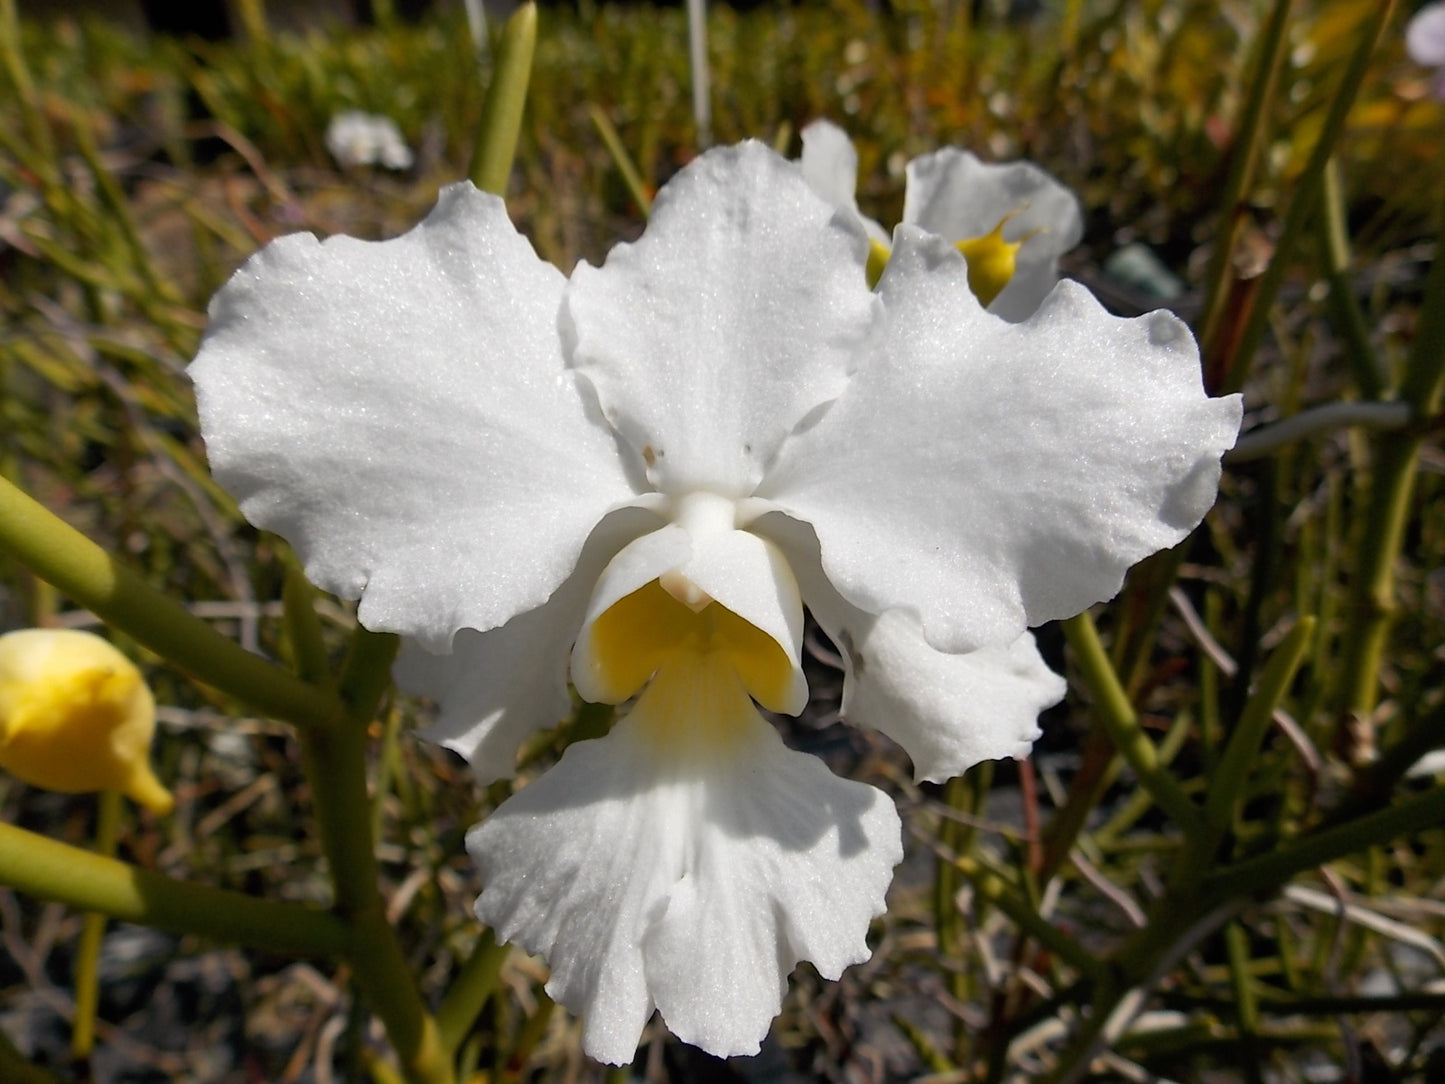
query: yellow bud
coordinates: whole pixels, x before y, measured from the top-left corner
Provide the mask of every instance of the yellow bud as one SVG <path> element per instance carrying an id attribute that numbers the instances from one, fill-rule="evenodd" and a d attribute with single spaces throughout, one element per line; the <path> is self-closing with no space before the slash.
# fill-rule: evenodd
<path id="1" fill-rule="evenodd" d="M 29 784 L 69 793 L 116 789 L 160 815 L 169 812 L 175 800 L 153 775 L 147 758 L 155 726 L 154 698 L 137 668 L 107 641 L 81 630 L 31 629 L 0 635 L 0 765 Z"/>
<path id="2" fill-rule="evenodd" d="M 969 286 L 985 308 L 992 303 L 1008 284 L 1015 273 L 1017 252 L 1023 243 L 1040 231 L 1036 229 L 1013 243 L 1003 239 L 1003 228 L 1022 208 L 1004 216 L 990 233 L 981 237 L 959 241 L 955 246 L 966 259 Z"/>

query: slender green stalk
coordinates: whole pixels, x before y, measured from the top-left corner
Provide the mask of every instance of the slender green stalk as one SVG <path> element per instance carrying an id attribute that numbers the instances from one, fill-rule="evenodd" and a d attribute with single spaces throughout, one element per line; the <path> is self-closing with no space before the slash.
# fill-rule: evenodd
<path id="1" fill-rule="evenodd" d="M 1344 342 L 1344 356 L 1353 373 L 1360 395 L 1367 400 L 1379 399 L 1384 390 L 1383 367 L 1375 352 L 1365 320 L 1355 296 L 1349 273 L 1351 260 L 1345 210 L 1337 157 L 1330 157 L 1322 179 L 1322 204 L 1318 222 L 1325 259 L 1325 273 L 1335 325 Z"/>
<path id="2" fill-rule="evenodd" d="M 651 198 L 639 169 L 624 145 L 615 127 L 602 109 L 595 104 L 589 103 L 587 108 L 589 117 L 617 167 L 630 194 L 644 216 L 650 214 Z"/>
<path id="3" fill-rule="evenodd" d="M 335 958 L 345 955 L 351 944 L 346 928 L 335 916 L 308 906 L 259 899 L 238 893 L 176 880 L 0 822 L 0 883 L 34 896 L 127 921 L 177 933 L 191 933 L 284 955 Z"/>
<path id="4" fill-rule="evenodd" d="M 1311 154 L 1300 176 L 1292 187 L 1294 193 L 1268 266 L 1261 277 L 1246 324 L 1241 334 L 1227 373 L 1224 390 L 1233 391 L 1241 387 L 1246 379 L 1252 358 L 1265 333 L 1270 312 L 1295 248 L 1318 204 L 1324 174 L 1337 146 L 1349 113 L 1370 66 L 1370 62 L 1397 0 L 1381 0 L 1359 29 L 1359 41 L 1336 91 Z"/>
<path id="5" fill-rule="evenodd" d="M 510 951 L 508 946 L 497 942 L 492 931 L 488 928 L 478 939 L 469 957 L 451 984 L 436 1013 L 437 1024 L 442 1048 L 452 1054 L 459 1048 L 486 1002 L 496 988 L 500 970 Z"/>
<path id="6" fill-rule="evenodd" d="M 1341 688 L 1343 709 L 1365 720 L 1373 713 L 1378 693 L 1378 677 L 1395 608 L 1394 565 L 1400 555 L 1408 521 L 1424 433 L 1406 430 L 1384 434 L 1379 442 L 1350 601 L 1351 633 L 1347 641 Z M 1445 255 L 1437 254 L 1428 277 L 1418 328 L 1400 390 L 1401 399 L 1412 407 L 1417 417 L 1427 417 L 1439 412 L 1445 387 Z"/>
<path id="7" fill-rule="evenodd" d="M 1145 734 L 1101 643 L 1091 616 L 1086 612 L 1061 623 L 1082 677 L 1095 699 L 1095 713 L 1118 750 L 1156 801 L 1189 836 L 1200 828 L 1200 812 L 1169 772 L 1162 767 L 1155 746 Z"/>
<path id="8" fill-rule="evenodd" d="M 96 1018 L 99 996 L 98 961 L 107 918 L 103 913 L 89 912 L 84 915 L 81 935 L 77 948 L 75 974 L 75 1015 L 72 1027 L 71 1053 L 78 1059 L 88 1058 L 93 1050 Z M 104 857 L 114 857 L 122 808 L 122 795 L 116 790 L 103 790 L 98 796 L 97 824 L 95 853 Z"/>
<path id="9" fill-rule="evenodd" d="M 1234 996 L 1234 1011 L 1237 1018 L 1241 1041 L 1242 1065 L 1246 1080 L 1254 1084 L 1262 1079 L 1254 1040 L 1259 1030 L 1260 1021 L 1255 986 L 1249 973 L 1250 956 L 1247 931 L 1237 920 L 1226 924 L 1224 933 Z"/>
<path id="10" fill-rule="evenodd" d="M 1445 787 L 1437 787 L 1424 793 L 1334 827 L 1300 836 L 1274 850 L 1212 872 L 1203 882 L 1203 895 L 1210 901 L 1243 897 L 1277 888 L 1296 874 L 1401 836 L 1445 825 Z"/>
<path id="11" fill-rule="evenodd" d="M 345 712 L 339 699 L 298 679 L 237 645 L 191 614 L 176 601 L 152 587 L 93 542 L 0 477 L 0 552 L 5 552 L 96 615 L 201 682 L 211 685 L 262 713 L 307 729 L 325 729 L 338 723 Z"/>
<path id="12" fill-rule="evenodd" d="M 0 1029 L 0 1079 L 9 1084 L 62 1084 L 61 1079 L 50 1072 L 28 1062 L 7 1036 L 3 1029 Z"/>
<path id="13" fill-rule="evenodd" d="M 495 68 L 484 106 L 481 130 L 468 173 L 479 189 L 501 196 L 505 195 L 515 157 L 530 79 L 537 32 L 537 6 L 529 0 L 518 8 L 505 24 L 497 50 Z"/>
<path id="14" fill-rule="evenodd" d="M 1232 465 L 1262 458 L 1297 441 L 1348 427 L 1358 427 L 1376 430 L 1391 430 L 1405 428 L 1413 419 L 1413 412 L 1408 403 L 1393 401 L 1351 402 L 1326 403 L 1300 412 L 1273 424 L 1253 429 L 1239 439 L 1234 448 L 1224 455 L 1225 464 Z"/>
<path id="15" fill-rule="evenodd" d="M 1106 964 L 1041 915 L 1017 890 L 1002 873 L 975 857 L 960 855 L 953 860 L 954 866 L 970 883 L 980 898 L 1006 915 L 1026 934 L 1083 975 L 1097 979 L 1105 973 Z"/>
<path id="16" fill-rule="evenodd" d="M 1219 763 L 1214 770 L 1204 806 L 1206 836 L 1212 845 L 1192 855 L 1191 859 L 1199 869 L 1212 860 L 1214 847 L 1233 826 L 1246 795 L 1252 767 L 1271 724 L 1273 715 L 1288 689 L 1311 644 L 1316 624 L 1314 617 L 1304 615 L 1296 624 L 1265 665 L 1254 693 L 1248 701 L 1233 731 Z"/>
<path id="17" fill-rule="evenodd" d="M 1239 236 L 1248 217 L 1245 201 L 1252 190 L 1267 141 L 1266 119 L 1270 105 L 1276 101 L 1279 78 L 1288 52 L 1287 28 L 1293 0 L 1276 0 L 1259 41 L 1258 51 L 1238 130 L 1230 154 L 1230 163 L 1220 203 L 1221 221 L 1206 278 L 1206 303 L 1197 331 L 1201 344 L 1201 351 L 1208 364 L 1218 349 L 1221 324 L 1230 287 L 1232 263 Z"/>

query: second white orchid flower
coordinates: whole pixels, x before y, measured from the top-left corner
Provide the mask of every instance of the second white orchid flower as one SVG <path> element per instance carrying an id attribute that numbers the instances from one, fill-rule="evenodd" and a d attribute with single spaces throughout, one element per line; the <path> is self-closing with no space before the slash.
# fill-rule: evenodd
<path id="1" fill-rule="evenodd" d="M 567 278 L 537 257 L 496 198 L 454 185 L 417 229 L 386 243 L 288 236 L 255 255 L 217 296 L 194 376 L 212 465 L 253 523 L 289 538 L 316 584 L 359 603 L 362 624 L 412 637 L 398 677 L 444 705 L 430 736 L 467 755 L 481 781 L 511 774 L 520 742 L 569 713 L 568 678 L 586 699 L 630 705 L 607 737 L 576 744 L 467 837 L 484 882 L 476 913 L 500 935 L 548 958 L 551 996 L 585 1017 L 584 1046 L 595 1058 L 628 1062 L 654 1008 L 679 1037 L 721 1055 L 756 1052 L 799 959 L 831 978 L 869 954 L 865 935 L 902 853 L 898 818 L 888 797 L 786 747 L 757 707 L 796 714 L 808 700 L 800 657 L 805 603 L 845 656 L 845 714 L 898 740 L 922 779 L 944 779 L 983 759 L 1026 754 L 1039 712 L 1063 694 L 1025 629 L 1114 595 L 1129 564 L 1184 537 L 1214 501 L 1220 458 L 1239 428 L 1240 399 L 1205 396 L 1192 337 L 1175 317 L 1111 318 L 1082 288 L 1063 282 L 1031 321 L 1010 325 L 979 307 L 956 248 L 905 224 L 876 293 L 863 281 L 866 241 L 789 163 L 757 143 L 705 153 L 662 189 L 643 237 Z"/>
<path id="2" fill-rule="evenodd" d="M 970 287 L 990 312 L 1016 323 L 1033 314 L 1059 279 L 1059 257 L 1080 243 L 1084 224 L 1078 200 L 1068 188 L 1030 161 L 986 164 L 967 151 L 949 146 L 911 160 L 907 165 L 903 221 L 957 246 L 968 262 Z M 857 152 L 844 130 L 826 120 L 815 120 L 802 130 L 801 171 L 817 192 L 865 230 L 872 244 L 869 272 L 875 279 L 890 256 L 890 236 L 877 222 L 862 215 L 856 201 Z"/>

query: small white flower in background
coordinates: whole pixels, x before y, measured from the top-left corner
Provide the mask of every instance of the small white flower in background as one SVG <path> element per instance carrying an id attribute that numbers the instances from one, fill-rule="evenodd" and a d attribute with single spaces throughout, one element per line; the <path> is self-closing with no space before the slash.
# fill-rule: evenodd
<path id="1" fill-rule="evenodd" d="M 903 220 L 958 246 L 970 264 L 970 283 L 989 311 L 1015 323 L 1033 314 L 1059 278 L 1058 257 L 1078 244 L 1084 232 L 1079 202 L 1070 190 L 1033 163 L 985 164 L 966 151 L 950 146 L 912 160 L 907 165 Z M 870 273 L 876 275 L 889 256 L 889 235 L 878 223 L 861 215 L 856 202 L 857 153 L 844 130 L 826 120 L 816 120 L 802 129 L 802 174 L 823 198 L 845 212 L 864 229 L 874 246 Z"/>
<path id="2" fill-rule="evenodd" d="M 1445 99 L 1445 1 L 1425 5 L 1411 19 L 1406 30 L 1406 49 L 1411 58 L 1420 65 L 1437 69 L 1432 89 L 1437 98 Z"/>
<path id="3" fill-rule="evenodd" d="M 324 137 L 327 149 L 341 166 L 346 168 L 377 165 L 396 171 L 408 170 L 413 165 L 414 157 L 395 122 L 390 117 L 359 111 L 344 111 L 332 117 Z"/>
<path id="4" fill-rule="evenodd" d="M 512 774 L 520 742 L 570 714 L 568 678 L 586 700 L 630 705 L 605 738 L 576 743 L 467 837 L 484 883 L 476 912 L 501 935 L 550 961 L 550 996 L 585 1017 L 584 1048 L 602 1061 L 628 1062 L 654 1008 L 679 1037 L 722 1056 L 756 1052 L 800 959 L 830 978 L 869 955 L 865 936 L 901 855 L 899 818 L 887 796 L 786 747 L 756 707 L 797 714 L 809 698 L 801 666 L 804 603 L 844 654 L 846 717 L 896 738 L 924 780 L 944 780 L 983 759 L 1027 754 L 1040 710 L 1064 694 L 1025 629 L 1114 595 L 1131 563 L 1186 536 L 1214 500 L 1221 453 L 1235 441 L 1240 398 L 1208 399 L 1189 331 L 1170 314 L 1114 319 L 1079 286 L 1062 282 L 1031 321 L 1009 325 L 978 306 L 956 248 L 905 224 L 876 293 L 864 282 L 865 239 L 809 187 L 798 167 L 755 143 L 705 153 L 662 189 L 643 237 L 567 278 L 537 257 L 497 198 L 454 184 L 423 223 L 395 241 L 283 237 L 252 258 L 217 295 L 193 375 L 212 466 L 252 522 L 290 539 L 317 585 L 359 602 L 362 624 L 411 637 L 397 677 L 444 708 L 429 736 L 466 755 L 482 782 Z"/>

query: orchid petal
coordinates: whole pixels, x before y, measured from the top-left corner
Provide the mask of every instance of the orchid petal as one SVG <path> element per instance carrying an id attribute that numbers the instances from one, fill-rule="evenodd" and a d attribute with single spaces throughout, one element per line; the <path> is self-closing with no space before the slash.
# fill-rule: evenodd
<path id="1" fill-rule="evenodd" d="M 1406 28 L 1406 48 L 1409 55 L 1416 63 L 1427 66 L 1445 66 L 1445 3 L 1432 3 L 1424 6 L 1412 18 Z"/>
<path id="2" fill-rule="evenodd" d="M 990 311 L 1016 323 L 1032 314 L 1058 279 L 1058 258 L 1081 242 L 1084 221 L 1078 201 L 1071 191 L 1033 163 L 985 164 L 970 153 L 957 148 L 945 148 L 912 160 L 908 165 L 903 220 L 954 243 L 987 235 L 1006 217 L 1012 215 L 1004 229 L 1005 240 L 1014 241 L 1027 237 L 1017 253 L 1014 276 L 988 307 Z"/>
<path id="3" fill-rule="evenodd" d="M 900 607 L 918 616 L 928 643 L 952 653 L 1013 642 L 1028 626 L 1071 615 L 1116 593 L 1130 564 L 1187 536 L 1215 500 L 1222 452 L 1233 445 L 1242 413 L 1239 395 L 1210 400 L 1202 388 L 1196 347 L 1185 325 L 1163 311 L 1128 321 L 1108 315 L 1084 288 L 1064 280 L 1029 321 L 1014 326 L 985 313 L 969 291 L 964 261 L 950 246 L 911 227 L 900 227 L 898 244 L 879 289 L 889 313 L 881 355 L 854 376 L 846 392 L 815 426 L 790 440 L 758 495 L 816 529 L 828 578 L 849 603 L 874 614 Z"/>
<path id="4" fill-rule="evenodd" d="M 801 130 L 802 151 L 799 163 L 804 179 L 824 200 L 856 221 L 872 239 L 888 244 L 888 235 L 878 223 L 862 215 L 855 198 L 858 163 L 857 153 L 852 142 L 842 128 L 824 119 L 817 119 Z"/>
<path id="5" fill-rule="evenodd" d="M 297 548 L 312 582 L 345 598 L 361 598 L 359 617 L 368 628 L 406 633 L 444 650 L 458 627 L 490 629 L 542 604 L 571 571 L 588 533 L 610 507 L 634 497 L 612 436 L 565 369 L 555 327 L 564 281 L 511 226 L 501 201 L 463 184 L 448 187 L 427 219 L 403 237 L 380 243 L 296 235 L 274 242 L 246 263 L 212 301 L 208 333 L 191 371 L 213 470 L 253 524 L 283 535 Z"/>
<path id="6" fill-rule="evenodd" d="M 861 274 L 866 246 L 807 185 L 797 168 L 756 142 L 705 153 L 666 185 L 655 204 L 647 230 L 635 244 L 614 247 L 602 269 L 579 265 L 567 289 L 561 321 L 573 365 L 593 383 L 607 418 L 646 465 L 653 487 L 672 496 L 703 489 L 729 498 L 749 494 L 784 438 L 814 409 L 837 397 L 878 312 Z"/>
<path id="7" fill-rule="evenodd" d="M 820 565 L 817 539 L 809 526 L 779 515 L 770 515 L 754 524 L 757 530 L 775 539 L 788 556 L 814 618 L 839 649 L 844 667 L 842 714 L 847 722 L 876 729 L 892 738 L 910 755 L 917 781 L 942 782 L 985 760 L 1026 757 L 1039 733 L 1038 713 L 1063 699 L 1068 683 L 1045 665 L 1029 632 L 1010 643 L 961 654 L 940 653 L 927 643 L 915 618 L 899 609 L 875 616 L 849 604 L 830 584 Z"/>
<path id="8" fill-rule="evenodd" d="M 677 1037 L 721 1056 L 755 1053 L 780 1005 L 788 975 L 799 960 L 808 959 L 828 979 L 869 956 L 866 935 L 870 919 L 881 912 L 892 868 L 902 857 L 899 822 L 890 799 L 871 787 L 837 778 L 816 758 L 786 749 L 775 731 L 750 708 L 730 719 L 727 748 L 701 758 L 674 755 L 682 746 L 658 749 L 644 708 L 651 686 L 636 709 L 604 739 L 573 744 L 555 767 L 517 794 L 467 835 L 467 848 L 480 867 L 484 886 L 476 911 L 502 938 L 546 957 L 553 971 L 546 990 L 555 1000 L 584 1017 L 583 1047 L 600 1061 L 629 1062 L 654 1006 Z M 697 711 L 714 713 L 709 682 L 700 682 Z"/>
<path id="9" fill-rule="evenodd" d="M 499 628 L 481 633 L 465 628 L 456 635 L 450 654 L 432 654 L 415 641 L 405 641 L 395 668 L 396 683 L 403 691 L 436 699 L 442 710 L 434 723 L 418 733 L 420 737 L 453 750 L 467 760 L 477 781 L 484 785 L 513 775 L 520 745 L 533 732 L 559 725 L 573 710 L 568 688 L 568 658 L 582 623 L 591 592 L 603 568 L 617 551 L 658 523 L 655 516 L 639 508 L 624 508 L 607 515 L 588 540 L 575 570 L 542 607 L 518 615 Z"/>

